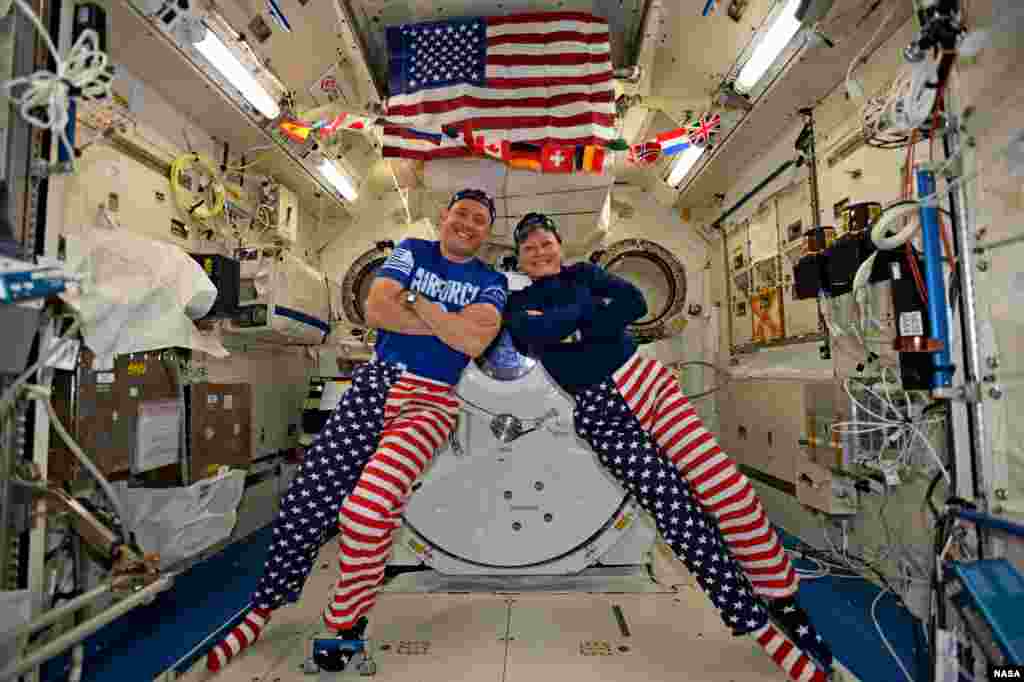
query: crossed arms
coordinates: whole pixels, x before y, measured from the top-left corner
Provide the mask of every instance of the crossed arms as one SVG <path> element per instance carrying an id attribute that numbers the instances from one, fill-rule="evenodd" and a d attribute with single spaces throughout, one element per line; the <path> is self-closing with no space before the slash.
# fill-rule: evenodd
<path id="1" fill-rule="evenodd" d="M 541 345 L 556 344 L 580 329 L 587 338 L 614 338 L 621 335 L 628 325 L 647 314 L 647 306 L 641 291 L 626 280 L 592 266 L 579 273 L 573 282 L 575 295 L 575 302 L 541 308 L 527 301 L 519 292 L 510 294 L 504 316 L 505 325 L 517 340 L 530 344 Z"/>
<path id="2" fill-rule="evenodd" d="M 371 286 L 366 303 L 365 317 L 368 326 L 408 335 L 435 336 L 448 346 L 472 358 L 479 357 L 501 330 L 501 316 L 496 307 L 488 303 L 479 303 L 468 305 L 459 313 L 448 313 L 439 304 L 432 302 L 421 296 L 411 308 L 404 303 L 403 298 L 407 292 L 398 281 L 385 277 L 377 277 Z"/>

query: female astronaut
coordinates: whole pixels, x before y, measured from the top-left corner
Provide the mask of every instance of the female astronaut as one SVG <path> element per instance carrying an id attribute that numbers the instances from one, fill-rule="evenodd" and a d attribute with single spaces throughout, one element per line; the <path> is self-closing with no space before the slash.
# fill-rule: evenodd
<path id="1" fill-rule="evenodd" d="M 660 363 L 637 352 L 637 347 L 625 328 L 648 312 L 642 293 L 630 283 L 589 263 L 562 265 L 561 238 L 553 221 L 545 215 L 531 212 L 520 221 L 514 233 L 520 269 L 533 281 L 526 289 L 511 292 L 502 318 L 517 347 L 540 361 L 551 376 L 576 402 L 574 425 L 578 435 L 589 443 L 601 462 L 654 517 L 662 537 L 689 566 L 695 562 L 694 551 L 705 558 L 702 545 L 687 541 L 686 525 L 681 528 L 674 511 L 693 497 L 724 542 L 725 552 L 738 563 L 755 594 L 750 597 L 768 606 L 748 610 L 744 623 L 732 622 L 734 634 L 750 633 L 793 680 L 826 679 L 834 661 L 829 647 L 818 635 L 797 600 L 798 578 L 749 481 L 706 429 L 669 370 Z M 662 480 L 666 467 L 675 483 L 683 482 L 684 499 L 672 498 L 674 486 Z M 736 615 L 722 612 L 723 619 L 735 621 Z"/>

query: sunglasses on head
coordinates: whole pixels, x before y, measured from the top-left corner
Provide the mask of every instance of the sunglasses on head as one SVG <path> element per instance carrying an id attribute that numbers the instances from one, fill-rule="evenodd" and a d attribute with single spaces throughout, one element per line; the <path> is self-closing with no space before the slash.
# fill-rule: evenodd
<path id="1" fill-rule="evenodd" d="M 521 242 L 535 229 L 544 229 L 558 235 L 557 227 L 553 220 L 545 215 L 537 214 L 529 214 L 521 220 L 514 230 L 514 239 L 517 244 Z"/>

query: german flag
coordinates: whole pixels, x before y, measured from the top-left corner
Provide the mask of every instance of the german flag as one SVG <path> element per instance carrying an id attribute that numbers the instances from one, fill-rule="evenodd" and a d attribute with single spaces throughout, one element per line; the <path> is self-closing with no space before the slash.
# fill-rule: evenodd
<path id="1" fill-rule="evenodd" d="M 506 158 L 507 165 L 513 168 L 538 172 L 543 171 L 543 160 L 542 149 L 537 146 L 524 143 L 513 143 L 509 143 L 508 155 Z"/>

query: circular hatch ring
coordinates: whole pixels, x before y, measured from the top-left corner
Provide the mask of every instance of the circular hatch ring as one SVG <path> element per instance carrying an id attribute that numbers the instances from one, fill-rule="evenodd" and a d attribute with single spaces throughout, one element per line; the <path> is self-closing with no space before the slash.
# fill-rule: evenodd
<path id="1" fill-rule="evenodd" d="M 650 311 L 642 321 L 630 325 L 629 329 L 638 343 L 644 344 L 666 338 L 672 334 L 671 322 L 684 311 L 687 292 L 687 279 L 685 266 L 675 255 L 657 243 L 644 239 L 627 239 L 612 244 L 606 249 L 595 253 L 592 257 L 599 266 L 610 272 L 632 260 L 649 264 L 663 277 L 666 300 L 661 309 Z"/>
<path id="2" fill-rule="evenodd" d="M 368 289 L 369 284 L 378 268 L 388 259 L 390 249 L 376 247 L 360 256 L 349 268 L 342 283 L 342 307 L 349 322 L 354 325 L 366 327 L 364 303 L 362 299 Z"/>

